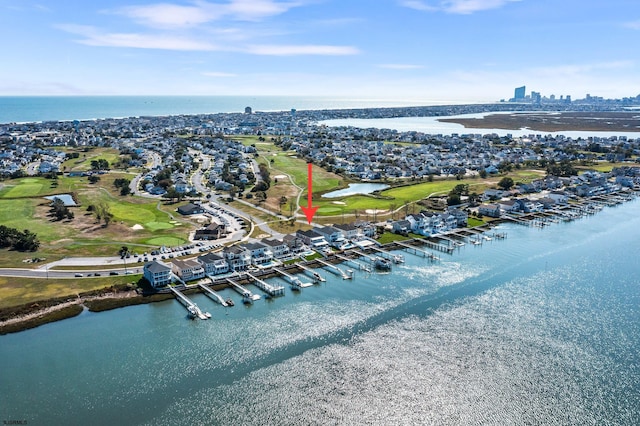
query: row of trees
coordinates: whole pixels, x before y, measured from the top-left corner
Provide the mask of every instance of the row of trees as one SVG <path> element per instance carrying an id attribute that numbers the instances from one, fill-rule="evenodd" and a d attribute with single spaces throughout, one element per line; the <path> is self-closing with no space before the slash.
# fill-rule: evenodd
<path id="1" fill-rule="evenodd" d="M 37 251 L 40 244 L 36 234 L 28 230 L 20 231 L 14 228 L 10 228 L 0 224 L 0 248 L 11 248 L 18 251 Z"/>
<path id="2" fill-rule="evenodd" d="M 65 218 L 71 220 L 74 218 L 74 213 L 71 211 L 69 209 L 61 199 L 56 197 L 51 204 L 50 215 L 54 217 L 59 221 L 65 219 Z"/>
<path id="3" fill-rule="evenodd" d="M 130 179 L 124 178 L 118 178 L 116 179 L 115 179 L 113 184 L 115 187 L 120 189 L 120 195 L 125 196 L 129 194 L 130 192 Z"/>
<path id="4" fill-rule="evenodd" d="M 98 159 L 94 160 L 91 160 L 90 165 L 91 163 L 91 169 L 94 170 L 108 170 L 109 168 L 109 162 L 105 159 Z"/>

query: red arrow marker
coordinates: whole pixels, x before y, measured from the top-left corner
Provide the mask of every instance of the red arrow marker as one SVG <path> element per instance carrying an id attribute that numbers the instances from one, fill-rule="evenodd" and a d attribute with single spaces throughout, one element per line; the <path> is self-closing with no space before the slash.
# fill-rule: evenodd
<path id="1" fill-rule="evenodd" d="M 309 225 L 311 223 L 315 214 L 319 207 L 313 207 L 312 204 L 312 163 L 308 163 L 308 203 L 307 207 L 300 206 L 307 218 Z"/>

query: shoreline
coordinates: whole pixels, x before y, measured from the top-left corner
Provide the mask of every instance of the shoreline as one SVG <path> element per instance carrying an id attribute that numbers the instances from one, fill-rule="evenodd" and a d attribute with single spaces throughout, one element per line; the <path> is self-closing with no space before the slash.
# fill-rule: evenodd
<path id="1" fill-rule="evenodd" d="M 0 310 L 0 335 L 19 332 L 64 319 L 75 317 L 86 310 L 96 313 L 129 306 L 151 303 L 174 299 L 174 295 L 168 290 L 146 294 L 139 288 L 133 288 L 129 285 L 124 285 L 78 294 L 76 298 L 64 297 L 45 300 Z M 442 241 L 464 240 L 488 231 L 500 224 L 509 222 L 515 224 L 544 227 L 550 217 L 545 213 L 536 212 L 514 216 L 501 217 L 476 228 L 459 228 L 447 233 L 379 244 L 376 247 L 386 250 L 408 249 L 413 248 L 417 250 L 424 246 L 432 250 L 443 251 L 452 256 L 455 246 L 443 245 Z M 587 209 L 582 211 L 583 204 L 590 205 L 587 199 L 582 203 L 571 204 L 561 210 L 572 211 L 572 208 L 578 208 L 581 213 L 574 212 L 563 220 L 571 220 L 595 213 Z M 298 274 L 302 272 L 301 264 L 314 269 L 321 266 L 315 259 L 282 266 L 285 271 L 296 269 Z M 327 262 L 333 264 L 346 262 L 345 257 L 353 259 L 353 252 L 344 252 L 339 256 L 333 255 L 323 258 Z M 252 272 L 257 278 L 268 278 L 279 274 L 270 268 Z M 208 286 L 217 291 L 228 287 L 224 277 L 219 277 Z M 186 294 L 202 291 L 190 284 L 181 290 Z M 241 274 L 236 280 L 242 284 L 251 284 L 251 279 Z M 632 201 L 639 193 L 633 190 L 624 201 Z M 364 253 L 368 253 L 372 249 L 366 247 L 358 249 Z M 623 201 L 616 200 L 605 204 L 612 206 Z M 622 191 L 610 195 L 621 195 Z"/>

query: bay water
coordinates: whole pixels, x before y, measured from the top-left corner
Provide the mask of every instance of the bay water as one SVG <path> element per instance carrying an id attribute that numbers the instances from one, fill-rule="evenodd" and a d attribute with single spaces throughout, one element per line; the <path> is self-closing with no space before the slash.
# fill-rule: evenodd
<path id="1" fill-rule="evenodd" d="M 509 235 L 505 240 L 485 241 L 481 246 L 467 245 L 435 262 L 405 252 L 406 263 L 387 274 L 356 272 L 355 281 L 344 281 L 322 269 L 328 282 L 277 298 L 243 306 L 237 294 L 225 289 L 222 296 L 236 299 L 236 307 L 223 308 L 202 295 L 193 295 L 194 302 L 213 314 L 210 321 L 188 321 L 184 307 L 174 300 L 93 314 L 86 312 L 75 318 L 0 337 L 0 421 L 27 421 L 29 425 L 111 424 L 295 425 L 358 424 L 623 425 L 640 425 L 640 296 L 639 259 L 640 199 L 578 221 L 540 228 L 501 224 L 498 230 Z"/>

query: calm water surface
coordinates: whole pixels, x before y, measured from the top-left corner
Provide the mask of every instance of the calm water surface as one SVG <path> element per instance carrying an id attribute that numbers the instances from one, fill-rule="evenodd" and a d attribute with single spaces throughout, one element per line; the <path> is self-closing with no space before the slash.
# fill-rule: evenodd
<path id="1" fill-rule="evenodd" d="M 353 195 L 360 194 L 370 194 L 376 191 L 383 190 L 389 188 L 389 185 L 384 184 L 372 183 L 351 183 L 348 187 L 343 189 L 330 192 L 322 195 L 323 198 L 336 198 Z"/>
<path id="2" fill-rule="evenodd" d="M 225 309 L 199 294 L 193 299 L 213 314 L 211 321 L 187 321 L 185 308 L 175 301 L 126 308 L 97 314 L 85 313 L 75 318 L 0 338 L 0 419 L 28 420 L 28 424 L 137 424 L 160 425 L 193 424 L 323 424 L 481 424 L 640 425 L 640 281 L 636 262 L 640 254 L 640 201 L 634 201 L 582 220 L 543 229 L 502 225 L 509 238 L 466 247 L 436 263 L 405 253 L 407 262 L 388 274 L 358 275 L 354 281 L 343 281 L 324 271 L 327 282 L 283 297 Z M 239 302 L 237 293 L 224 293 Z"/>

